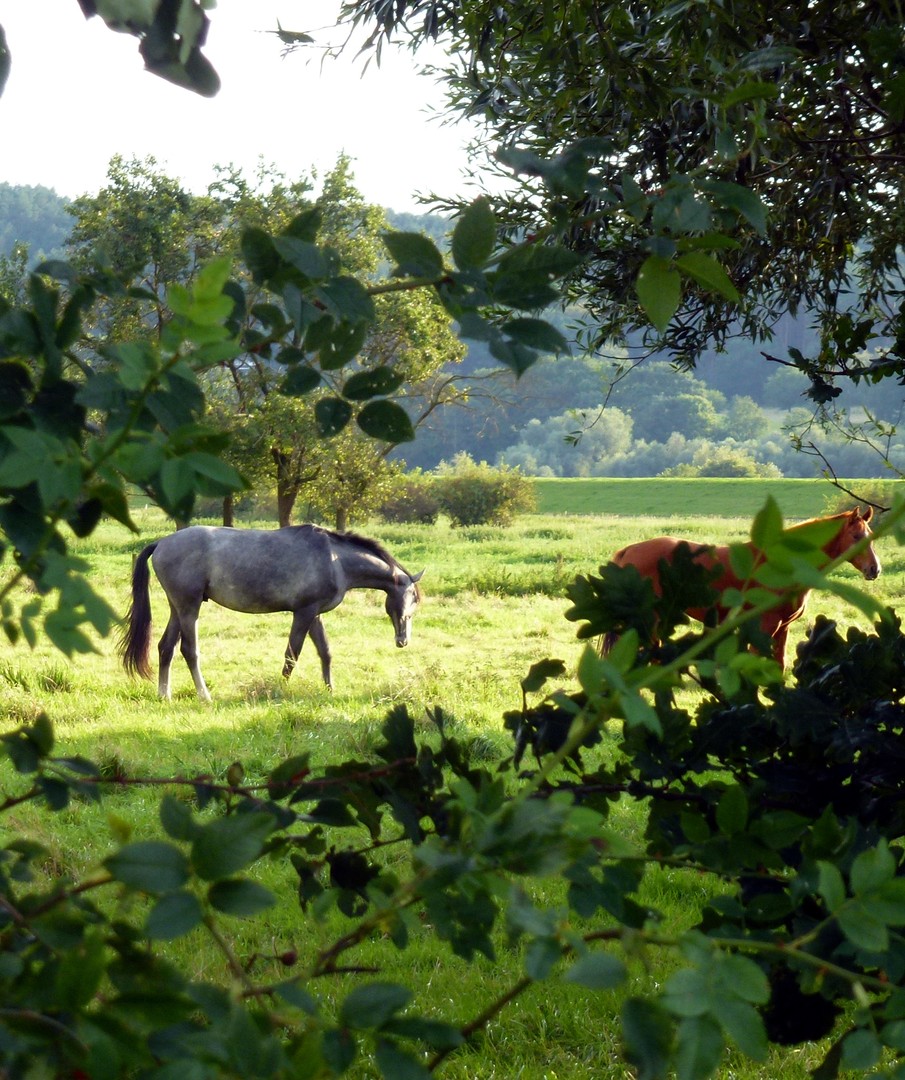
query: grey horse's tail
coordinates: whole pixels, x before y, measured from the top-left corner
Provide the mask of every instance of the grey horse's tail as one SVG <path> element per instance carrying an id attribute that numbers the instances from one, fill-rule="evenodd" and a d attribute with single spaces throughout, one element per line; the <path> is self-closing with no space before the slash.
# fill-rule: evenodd
<path id="1" fill-rule="evenodd" d="M 149 590 L 149 560 L 157 545 L 157 541 L 147 546 L 137 557 L 134 565 L 132 577 L 132 599 L 126 619 L 127 623 L 120 638 L 119 651 L 125 669 L 129 674 L 148 679 L 152 676 L 149 657 L 149 650 L 151 631 L 151 612 Z"/>

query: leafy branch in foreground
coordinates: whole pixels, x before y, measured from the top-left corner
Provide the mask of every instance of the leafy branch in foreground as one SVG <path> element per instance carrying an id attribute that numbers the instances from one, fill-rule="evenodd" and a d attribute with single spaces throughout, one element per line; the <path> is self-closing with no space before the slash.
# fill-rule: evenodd
<path id="1" fill-rule="evenodd" d="M 905 925 L 905 810 L 901 742 L 905 719 L 905 640 L 897 619 L 885 611 L 871 632 L 851 628 L 844 640 L 835 625 L 820 617 L 799 652 L 788 686 L 747 650 L 738 625 L 683 636 L 667 664 L 651 665 L 636 637 L 605 661 L 589 648 L 579 670 L 580 690 L 528 704 L 563 669 L 556 660 L 537 665 L 523 682 L 524 706 L 505 720 L 512 731 L 529 731 L 539 767 L 520 777 L 517 757 L 476 767 L 435 710 L 432 731 L 420 737 L 404 707 L 388 715 L 372 759 L 316 766 L 308 755 L 292 757 L 252 784 L 236 762 L 226 778 L 175 778 L 160 800 L 158 827 L 139 839 L 128 836 L 81 880 L 44 877 L 42 844 L 20 835 L 0 852 L 2 1035 L 10 1065 L 41 1059 L 50 1068 L 119 1075 L 129 1069 L 203 1068 L 205 1075 L 337 1076 L 362 1065 L 385 1076 L 429 1076 L 537 981 L 565 982 L 591 993 L 617 994 L 625 1058 L 644 1076 L 709 1077 L 729 1046 L 760 1062 L 771 1048 L 827 1038 L 822 1075 L 900 1067 Z M 399 951 L 429 935 L 467 962 L 518 946 L 523 970 L 470 1020 L 445 1018 L 416 981 L 386 979 L 371 951 L 363 964 L 358 947 L 373 939 Z M 103 780 L 91 762 L 55 756 L 51 723 L 46 718 L 1 738 L 24 791 L 10 792 L 0 809 L 9 814 L 29 798 L 54 810 L 134 783 L 162 784 L 161 778 Z M 641 891 L 652 876 L 685 873 L 710 882 L 686 929 L 670 931 Z M 163 960 L 167 941 L 205 935 L 224 959 L 224 976 L 200 976 Z M 255 934 L 255 922 L 293 895 L 300 905 L 292 947 L 267 950 L 267 923 Z M 644 807 L 642 838 L 630 843 L 610 817 L 618 799 Z M 703 690 L 694 714 L 677 704 L 676 690 L 683 675 L 693 676 Z M 781 531 L 774 539 L 773 571 L 796 583 L 796 567 L 783 560 Z M 654 952 L 676 958 L 665 980 L 649 973 Z M 565 882 L 564 900 L 550 907 L 537 885 Z M 826 578 L 825 587 L 859 601 L 847 584 Z M 901 506 L 882 528 L 900 532 Z M 809 566 L 806 546 L 795 536 L 800 566 Z M 252 920 L 239 938 L 228 919 Z M 309 922 L 330 920 L 332 941 Z M 356 980 L 336 993 L 342 975 Z"/>

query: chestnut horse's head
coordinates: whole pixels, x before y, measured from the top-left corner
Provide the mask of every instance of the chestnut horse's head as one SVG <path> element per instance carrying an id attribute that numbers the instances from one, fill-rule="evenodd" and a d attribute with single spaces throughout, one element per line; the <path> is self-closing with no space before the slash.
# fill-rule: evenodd
<path id="1" fill-rule="evenodd" d="M 857 507 L 841 516 L 843 525 L 828 553 L 833 557 L 845 554 L 850 548 L 871 535 L 869 523 L 873 516 L 873 508 L 869 506 L 863 513 Z M 881 574 L 881 565 L 872 544 L 870 544 L 848 560 L 868 580 L 875 580 Z"/>

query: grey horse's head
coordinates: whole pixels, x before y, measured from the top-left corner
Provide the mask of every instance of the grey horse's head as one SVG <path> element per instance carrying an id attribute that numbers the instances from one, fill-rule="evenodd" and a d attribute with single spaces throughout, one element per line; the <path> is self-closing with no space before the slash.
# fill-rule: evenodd
<path id="1" fill-rule="evenodd" d="M 394 625 L 396 647 L 403 648 L 409 644 L 412 619 L 421 600 L 422 595 L 419 582 L 425 571 L 421 570 L 418 574 L 411 576 L 404 572 L 399 575 L 395 588 L 387 592 L 385 609 Z"/>

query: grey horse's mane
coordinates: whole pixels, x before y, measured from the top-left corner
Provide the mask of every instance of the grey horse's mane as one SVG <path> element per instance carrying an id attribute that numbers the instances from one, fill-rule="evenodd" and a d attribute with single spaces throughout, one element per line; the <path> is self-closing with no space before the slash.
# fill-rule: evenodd
<path id="1" fill-rule="evenodd" d="M 412 576 L 384 546 L 378 541 L 354 532 L 340 532 L 320 527 L 331 539 L 340 542 L 347 542 L 365 550 L 384 560 L 388 565 L 398 569 L 409 577 Z M 421 595 L 420 584 L 415 583 L 416 593 L 420 601 Z"/>

